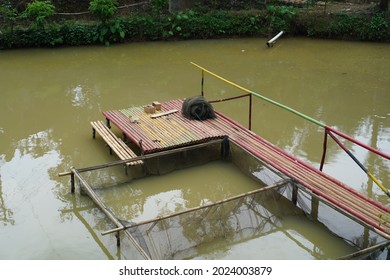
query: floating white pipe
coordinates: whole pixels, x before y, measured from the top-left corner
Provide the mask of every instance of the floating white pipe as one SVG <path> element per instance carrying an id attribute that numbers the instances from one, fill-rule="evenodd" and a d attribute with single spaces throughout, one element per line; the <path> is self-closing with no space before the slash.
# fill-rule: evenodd
<path id="1" fill-rule="evenodd" d="M 267 42 L 267 46 L 269 47 L 272 47 L 274 42 L 283 34 L 283 31 L 280 31 L 277 35 Z"/>

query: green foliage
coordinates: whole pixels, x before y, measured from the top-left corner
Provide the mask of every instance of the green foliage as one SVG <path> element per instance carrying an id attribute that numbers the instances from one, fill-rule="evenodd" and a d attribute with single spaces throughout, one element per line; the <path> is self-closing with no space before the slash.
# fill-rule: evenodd
<path id="1" fill-rule="evenodd" d="M 278 31 L 285 30 L 283 31 L 289 30 L 291 24 L 296 14 L 297 9 L 293 7 L 289 6 L 287 6 L 281 5 L 283 6 L 268 5 L 266 9 L 270 13 L 267 17 L 269 21 L 270 25 L 274 30 Z"/>
<path id="2" fill-rule="evenodd" d="M 96 25 L 82 24 L 77 22 L 69 21 L 64 23 L 61 30 L 61 33 L 63 37 L 63 44 L 71 46 L 88 45 L 92 44 L 96 41 L 97 27 Z"/>
<path id="3" fill-rule="evenodd" d="M 98 26 L 96 36 L 95 34 L 94 40 L 103 43 L 107 46 L 114 42 L 118 42 L 122 41 L 125 37 L 125 33 L 124 26 L 123 22 L 119 19 L 116 19 L 102 24 Z"/>
<path id="4" fill-rule="evenodd" d="M 385 39 L 386 35 L 386 32 L 389 33 L 389 25 L 385 18 L 384 14 L 377 14 L 372 17 L 370 22 L 368 24 L 368 31 L 369 29 L 368 35 L 369 33 L 368 39 L 371 40 L 381 40 Z"/>
<path id="5" fill-rule="evenodd" d="M 4 22 L 5 23 L 6 23 L 10 20 L 14 21 L 16 19 L 17 15 L 17 10 L 8 5 L 3 5 L 5 4 L 1 5 L 0 6 L 0 18 L 2 18 Z"/>
<path id="6" fill-rule="evenodd" d="M 307 35 L 311 37 L 361 40 L 372 41 L 390 41 L 389 19 L 382 14 L 366 15 L 342 14 L 338 14 L 336 15 L 324 15 L 315 17 L 308 17 L 308 15 L 301 15 L 299 20 L 296 23 L 302 33 L 306 32 Z"/>
<path id="7" fill-rule="evenodd" d="M 102 22 L 105 23 L 110 19 L 113 18 L 113 17 L 117 10 L 117 1 L 115 0 L 92 0 L 90 3 L 89 9 L 93 14 L 97 15 Z"/>
<path id="8" fill-rule="evenodd" d="M 55 11 L 55 8 L 53 4 L 49 1 L 43 1 L 35 0 L 27 5 L 25 12 L 24 10 L 24 15 L 28 18 L 33 19 L 38 26 L 42 26 L 47 22 L 47 18 L 53 15 Z"/>
<path id="9" fill-rule="evenodd" d="M 13 28 L 18 16 L 17 10 L 10 5 L 8 5 L 2 4 L 4 5 L 0 5 L 0 19 L 2 19 L 3 23 L 11 29 L 11 33 L 13 32 Z"/>
<path id="10" fill-rule="evenodd" d="M 110 18 L 100 22 L 92 21 L 86 22 L 66 21 L 59 23 L 45 23 L 45 28 L 38 28 L 34 25 L 27 27 L 23 25 L 16 25 L 13 31 L 7 26 L 0 26 L 0 49 L 9 48 L 66 46 L 100 44 L 109 45 L 113 43 L 135 41 L 159 40 L 195 39 L 254 36 L 267 37 L 270 24 L 274 24 L 274 28 L 283 29 L 291 34 L 306 35 L 318 38 L 328 38 L 383 41 L 390 41 L 390 19 L 387 14 L 363 15 L 340 14 L 336 15 L 301 13 L 295 13 L 295 9 L 288 7 L 270 7 L 264 10 L 238 11 L 214 11 L 202 12 L 196 9 L 164 15 L 155 13 L 141 14 L 135 14 L 127 18 Z"/>
<path id="11" fill-rule="evenodd" d="M 164 38 L 172 36 L 171 37 L 176 35 L 184 39 L 188 38 L 192 35 L 191 34 L 190 30 L 185 27 L 188 27 L 188 24 L 194 17 L 196 15 L 194 11 L 190 10 L 187 12 L 183 12 L 181 11 L 176 14 L 172 16 L 168 17 L 168 24 L 166 24 L 166 27 L 162 34 Z"/>
<path id="12" fill-rule="evenodd" d="M 123 24 L 121 19 L 114 19 L 114 15 L 117 10 L 117 0 L 91 0 L 89 10 L 98 16 L 101 22 L 97 27 L 96 33 L 93 41 L 103 43 L 107 46 L 114 42 L 119 42 L 125 38 L 125 33 Z"/>
<path id="13" fill-rule="evenodd" d="M 169 0 L 151 0 L 152 11 L 157 14 L 161 14 L 167 11 L 168 11 L 169 4 Z"/>

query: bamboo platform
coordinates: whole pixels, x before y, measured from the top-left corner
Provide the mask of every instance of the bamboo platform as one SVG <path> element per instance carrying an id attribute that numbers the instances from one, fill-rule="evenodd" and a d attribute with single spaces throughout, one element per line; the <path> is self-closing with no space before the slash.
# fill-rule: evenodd
<path id="1" fill-rule="evenodd" d="M 385 218 L 390 213 L 390 209 L 365 196 L 348 186 L 289 154 L 220 113 L 216 112 L 217 118 L 203 121 L 189 120 L 182 116 L 181 111 L 183 100 L 172 100 L 161 104 L 161 111 L 156 115 L 145 113 L 143 106 L 118 110 L 112 110 L 103 112 L 109 127 L 112 123 L 121 130 L 124 136 L 139 146 L 142 154 L 149 154 L 197 144 L 227 137 L 232 141 L 258 158 L 286 175 L 296 182 L 306 191 L 311 193 L 325 203 L 338 210 L 384 237 L 390 240 L 390 224 Z"/>
<path id="2" fill-rule="evenodd" d="M 91 123 L 93 130 L 93 137 L 94 139 L 97 131 L 110 148 L 110 154 L 113 150 L 117 154 L 120 159 L 124 160 L 131 159 L 137 156 L 126 144 L 123 140 L 119 138 L 101 121 L 93 121 Z M 126 163 L 127 166 L 131 166 L 139 164 L 143 164 L 143 161 L 134 161 Z"/>
<path id="3" fill-rule="evenodd" d="M 144 112 L 143 106 L 117 110 L 112 110 L 103 112 L 109 126 L 111 123 L 118 127 L 123 133 L 125 137 L 129 139 L 138 146 L 143 154 L 151 153 L 205 142 L 210 140 L 222 138 L 226 136 L 226 132 L 217 128 L 208 120 L 201 122 L 191 121 L 183 117 L 180 112 L 183 100 L 174 100 L 161 104 L 161 111 L 157 111 L 160 115 L 166 112 L 173 112 L 173 113 L 157 117 L 153 114 L 149 114 Z M 131 118 L 136 118 L 136 121 L 131 121 Z"/>

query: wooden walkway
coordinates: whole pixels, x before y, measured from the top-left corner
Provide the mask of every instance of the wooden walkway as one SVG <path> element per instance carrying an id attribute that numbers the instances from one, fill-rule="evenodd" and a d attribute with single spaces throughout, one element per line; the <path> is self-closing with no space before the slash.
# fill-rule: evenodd
<path id="1" fill-rule="evenodd" d="M 361 194 L 337 180 L 316 169 L 308 164 L 287 153 L 229 118 L 217 112 L 217 118 L 203 121 L 189 120 L 181 115 L 182 100 L 173 100 L 162 103 L 161 112 L 176 110 L 178 112 L 151 119 L 151 115 L 144 112 L 142 107 L 119 110 L 112 110 L 103 112 L 108 125 L 114 124 L 122 131 L 123 135 L 139 146 L 143 154 L 152 153 L 205 142 L 227 136 L 230 140 L 248 151 L 260 159 L 294 180 L 327 203 L 368 227 L 384 237 L 390 240 L 390 224 L 387 218 L 390 212 L 389 208 Z"/>

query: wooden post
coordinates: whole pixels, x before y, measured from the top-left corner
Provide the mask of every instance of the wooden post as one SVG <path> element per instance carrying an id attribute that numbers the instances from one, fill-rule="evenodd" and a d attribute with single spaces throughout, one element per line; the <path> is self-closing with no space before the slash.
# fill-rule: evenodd
<path id="1" fill-rule="evenodd" d="M 91 187 L 87 182 L 81 175 L 79 171 L 73 167 L 72 166 L 71 170 L 73 174 L 77 177 L 80 182 L 80 184 L 84 186 L 87 194 L 99 207 L 104 214 L 118 227 L 122 230 L 125 228 L 121 223 L 114 215 L 104 204 Z M 132 236 L 129 232 L 125 231 L 126 236 L 130 239 L 133 244 L 137 249 L 146 259 L 150 259 L 150 256 L 143 250 L 139 244 Z M 117 237 L 117 244 L 119 244 L 120 246 L 119 234 Z"/>
<path id="2" fill-rule="evenodd" d="M 120 231 L 118 231 L 115 235 L 117 242 L 117 247 L 120 247 Z"/>
<path id="3" fill-rule="evenodd" d="M 297 205 L 298 189 L 298 187 L 294 184 L 292 187 L 292 201 L 294 205 Z"/>
<path id="4" fill-rule="evenodd" d="M 249 94 L 249 123 L 248 127 L 249 125 L 248 129 L 251 130 L 251 124 L 252 120 L 251 122 L 252 116 L 252 94 Z"/>
<path id="5" fill-rule="evenodd" d="M 223 141 L 221 143 L 221 156 L 222 160 L 228 160 L 230 153 L 229 137 L 227 136 L 226 135 L 223 139 Z"/>
<path id="6" fill-rule="evenodd" d="M 311 215 L 312 217 L 315 221 L 318 220 L 319 203 L 319 199 L 313 196 L 312 195 L 311 202 Z"/>
<path id="7" fill-rule="evenodd" d="M 141 151 L 141 155 L 144 155 L 143 144 L 142 139 L 140 139 L 138 144 L 139 144 L 140 149 Z"/>
<path id="8" fill-rule="evenodd" d="M 204 96 L 204 70 L 202 70 L 202 74 L 201 85 L 201 96 Z"/>
<path id="9" fill-rule="evenodd" d="M 70 175 L 71 185 L 71 193 L 74 193 L 75 191 L 75 180 L 73 171 Z"/>
<path id="10" fill-rule="evenodd" d="M 324 135 L 323 148 L 323 152 L 321 160 L 320 169 L 318 170 L 322 171 L 323 169 L 324 164 L 327 150 L 327 141 L 328 131 L 325 127 Z"/>

